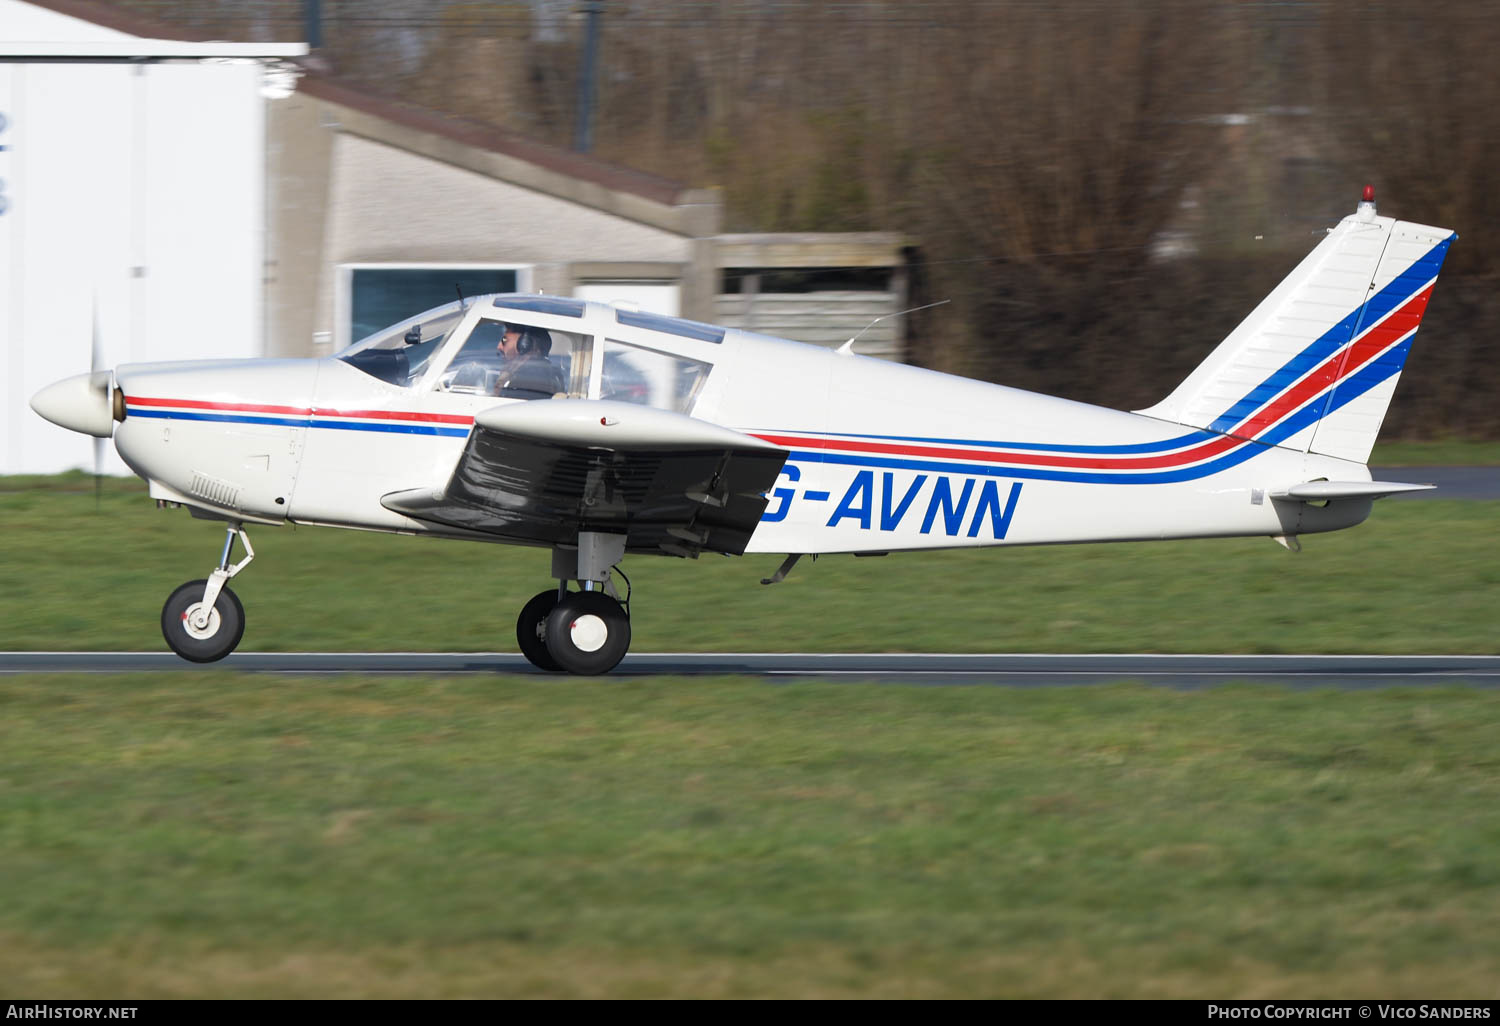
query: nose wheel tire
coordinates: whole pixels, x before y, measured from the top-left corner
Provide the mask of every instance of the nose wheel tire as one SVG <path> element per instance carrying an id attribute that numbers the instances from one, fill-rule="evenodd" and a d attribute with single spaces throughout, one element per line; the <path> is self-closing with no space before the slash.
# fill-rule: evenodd
<path id="1" fill-rule="evenodd" d="M 548 652 L 561 668 L 576 674 L 594 675 L 606 673 L 618 664 L 629 648 L 631 634 L 629 618 L 616 600 L 604 592 L 571 592 L 554 607 L 547 617 L 545 639 Z"/>
<path id="2" fill-rule="evenodd" d="M 558 590 L 554 588 L 538 594 L 526 603 L 519 615 L 516 626 L 517 639 L 521 652 L 534 666 L 547 671 L 558 671 L 563 668 L 550 654 L 546 641 L 547 618 L 558 603 Z"/>
<path id="3" fill-rule="evenodd" d="M 236 648 L 244 633 L 245 621 L 243 606 L 235 594 L 227 587 L 222 588 L 204 625 L 200 626 L 194 622 L 201 611 L 207 580 L 198 580 L 185 583 L 174 591 L 164 605 L 161 618 L 162 633 L 169 647 L 182 658 L 199 663 L 213 662 L 222 659 Z"/>

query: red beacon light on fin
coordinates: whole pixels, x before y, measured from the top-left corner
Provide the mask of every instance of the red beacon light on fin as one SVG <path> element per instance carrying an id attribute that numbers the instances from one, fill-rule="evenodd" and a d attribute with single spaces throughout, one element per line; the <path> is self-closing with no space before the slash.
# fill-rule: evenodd
<path id="1" fill-rule="evenodd" d="M 1368 184 L 1363 187 L 1362 202 L 1373 203 L 1375 199 L 1375 193 L 1373 184 Z"/>

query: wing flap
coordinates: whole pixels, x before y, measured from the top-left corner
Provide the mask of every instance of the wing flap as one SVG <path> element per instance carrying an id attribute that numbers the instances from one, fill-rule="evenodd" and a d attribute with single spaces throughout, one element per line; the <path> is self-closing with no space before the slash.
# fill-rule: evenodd
<path id="1" fill-rule="evenodd" d="M 581 530 L 625 535 L 627 551 L 694 556 L 703 551 L 742 554 L 767 505 L 765 493 L 774 485 L 787 451 L 744 434 L 680 414 L 608 401 L 546 400 L 506 405 L 481 412 L 454 473 L 442 490 L 416 489 L 388 494 L 381 499 L 386 508 L 420 519 L 489 534 L 505 540 L 550 545 L 574 545 Z"/>

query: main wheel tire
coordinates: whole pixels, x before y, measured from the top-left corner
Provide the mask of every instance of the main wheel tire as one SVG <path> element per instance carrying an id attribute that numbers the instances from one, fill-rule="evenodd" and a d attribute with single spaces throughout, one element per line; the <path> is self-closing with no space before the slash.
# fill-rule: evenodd
<path id="1" fill-rule="evenodd" d="M 161 618 L 162 633 L 168 645 L 176 654 L 189 661 L 204 663 L 220 660 L 232 652 L 242 639 L 245 627 L 245 616 L 241 602 L 229 587 L 222 588 L 211 612 L 207 627 L 201 630 L 194 628 L 188 618 L 201 606 L 207 581 L 198 580 L 185 583 L 173 592 L 164 605 Z"/>
<path id="2" fill-rule="evenodd" d="M 629 618 L 616 600 L 603 592 L 573 592 L 558 603 L 548 616 L 545 635 L 547 648 L 553 659 L 564 669 L 572 673 L 590 675 L 603 674 L 615 667 L 627 652 L 631 635 Z"/>
<path id="3" fill-rule="evenodd" d="M 551 656 L 546 643 L 546 629 L 548 616 L 558 603 L 558 592 L 556 588 L 538 594 L 526 603 L 519 615 L 516 626 L 517 641 L 522 653 L 534 666 L 547 671 L 559 671 L 563 667 Z"/>

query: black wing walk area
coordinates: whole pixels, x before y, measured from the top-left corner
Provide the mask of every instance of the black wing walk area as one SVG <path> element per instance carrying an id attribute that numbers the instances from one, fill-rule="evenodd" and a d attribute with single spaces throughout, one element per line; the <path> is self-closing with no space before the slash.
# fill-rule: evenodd
<path id="1" fill-rule="evenodd" d="M 788 452 L 747 435 L 677 413 L 611 401 L 558 399 L 506 404 L 480 413 L 452 478 L 442 490 L 416 489 L 387 494 L 381 501 L 388 508 L 414 518 L 496 536 L 503 540 L 543 545 L 574 545 L 581 530 L 625 535 L 627 551 L 695 557 L 702 551 L 742 554 L 768 503 L 765 496 L 780 472 Z"/>

